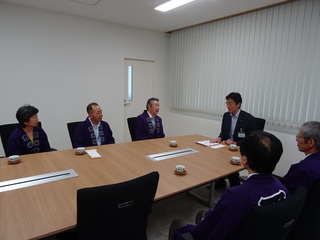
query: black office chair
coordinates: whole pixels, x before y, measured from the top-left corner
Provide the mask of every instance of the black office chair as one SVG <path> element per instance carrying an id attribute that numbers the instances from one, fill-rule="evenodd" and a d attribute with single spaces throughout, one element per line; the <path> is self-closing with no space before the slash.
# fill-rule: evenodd
<path id="1" fill-rule="evenodd" d="M 254 207 L 251 212 L 248 219 L 245 224 L 244 231 L 239 239 L 240 240 L 257 240 L 255 239 L 264 240 L 276 239 L 279 240 L 285 240 L 289 234 L 297 220 L 306 200 L 307 192 L 306 188 L 302 187 L 299 187 L 292 196 L 287 199 L 282 201 L 275 204 L 271 204 L 258 207 Z"/>
<path id="2" fill-rule="evenodd" d="M 67 126 L 70 139 L 71 143 L 73 148 L 75 148 L 73 141 L 73 137 L 75 130 L 79 123 L 83 122 L 81 121 L 77 121 L 75 122 L 71 122 L 67 123 Z"/>
<path id="3" fill-rule="evenodd" d="M 135 141 L 135 125 L 136 117 L 130 117 L 132 118 L 127 118 L 127 121 L 130 134 L 132 142 L 133 141 Z"/>
<path id="4" fill-rule="evenodd" d="M 257 126 L 257 130 L 259 130 L 263 131 L 264 129 L 266 120 L 264 119 L 255 117 L 256 122 Z"/>
<path id="5" fill-rule="evenodd" d="M 147 221 L 158 185 L 159 176 L 159 172 L 152 172 L 143 176 L 121 183 L 97 187 L 86 188 L 78 190 L 77 195 L 77 235 L 79 240 L 98 239 L 123 240 L 147 240 L 146 231 Z"/>
<path id="6" fill-rule="evenodd" d="M 292 230 L 287 239 L 288 240 L 313 240 L 320 239 L 320 181 L 318 181 L 314 187 L 309 191 L 303 208 L 298 220 L 294 226 Z"/>
<path id="7" fill-rule="evenodd" d="M 240 236 L 239 240 L 269 240 L 273 239 L 280 240 L 285 240 L 292 228 L 296 222 L 305 202 L 307 194 L 307 190 L 303 187 L 299 187 L 291 197 L 275 204 L 271 204 L 262 206 L 257 206 L 252 209 L 250 213 L 248 218 L 244 224 L 243 228 L 244 230 Z M 182 237 L 186 240 L 194 240 L 193 236 L 189 233 L 185 233 Z M 169 236 L 169 240 L 172 239 L 172 236 Z M 300 238 L 301 240 L 306 238 Z M 171 228 L 171 233 L 173 232 Z"/>
<path id="8" fill-rule="evenodd" d="M 9 156 L 7 150 L 7 146 L 9 138 L 11 134 L 16 128 L 18 125 L 18 123 L 10 123 L 12 124 L 8 124 L 0 125 L 0 134 L 3 147 L 5 154 L 7 157 Z M 42 127 L 41 126 L 41 122 L 38 122 L 38 126 Z"/>

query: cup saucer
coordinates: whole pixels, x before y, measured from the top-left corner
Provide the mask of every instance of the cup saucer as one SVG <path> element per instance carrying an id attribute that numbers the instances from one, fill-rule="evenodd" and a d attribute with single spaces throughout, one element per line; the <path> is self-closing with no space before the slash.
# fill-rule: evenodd
<path id="1" fill-rule="evenodd" d="M 241 162 L 234 163 L 231 159 L 230 162 L 230 164 L 235 165 L 241 165 Z"/>
<path id="2" fill-rule="evenodd" d="M 237 148 L 233 149 L 229 148 L 230 151 L 238 151 L 238 149 Z"/>
<path id="3" fill-rule="evenodd" d="M 187 173 L 187 172 L 185 169 L 183 172 L 179 172 L 176 170 L 174 170 L 174 173 L 178 175 L 186 175 Z"/>
<path id="4" fill-rule="evenodd" d="M 12 165 L 16 164 L 21 163 L 21 161 L 19 158 L 17 161 L 13 162 L 12 163 L 9 159 L 7 163 L 10 165 Z"/>
<path id="5" fill-rule="evenodd" d="M 87 152 L 84 151 L 80 153 L 81 152 L 76 151 L 75 154 L 78 155 L 83 155 Z"/>

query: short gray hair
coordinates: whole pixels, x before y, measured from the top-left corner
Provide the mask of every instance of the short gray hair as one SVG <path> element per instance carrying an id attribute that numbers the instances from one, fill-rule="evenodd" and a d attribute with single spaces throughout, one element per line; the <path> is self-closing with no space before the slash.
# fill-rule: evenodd
<path id="1" fill-rule="evenodd" d="M 310 122 L 305 122 L 305 123 L 301 125 L 300 130 L 302 133 L 305 140 L 306 141 L 311 138 L 316 142 L 316 145 L 317 151 L 320 151 L 320 122 L 316 121 L 308 121 Z"/>
<path id="2" fill-rule="evenodd" d="M 159 98 L 155 98 L 153 97 L 149 99 L 148 100 L 146 105 L 146 109 L 148 110 L 148 106 L 152 106 L 154 101 L 155 101 L 159 102 Z"/>

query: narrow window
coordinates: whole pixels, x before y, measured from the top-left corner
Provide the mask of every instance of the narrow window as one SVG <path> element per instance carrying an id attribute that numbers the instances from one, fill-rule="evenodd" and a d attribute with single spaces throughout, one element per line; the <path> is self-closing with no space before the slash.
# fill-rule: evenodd
<path id="1" fill-rule="evenodd" d="M 132 102 L 133 96 L 133 66 L 128 66 L 128 85 L 127 100 L 128 102 Z"/>

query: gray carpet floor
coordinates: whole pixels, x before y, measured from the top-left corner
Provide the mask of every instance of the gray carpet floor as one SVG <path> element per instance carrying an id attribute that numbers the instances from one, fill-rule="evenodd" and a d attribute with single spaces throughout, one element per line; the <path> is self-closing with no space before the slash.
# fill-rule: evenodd
<path id="1" fill-rule="evenodd" d="M 195 218 L 197 213 L 201 210 L 207 210 L 210 208 L 201 201 L 197 199 L 192 195 L 188 192 L 185 192 L 160 201 L 154 203 L 152 208 L 152 212 L 149 217 L 148 222 L 148 226 L 147 230 L 148 240 L 167 240 L 169 231 L 170 224 L 172 220 L 177 218 L 184 219 L 185 223 L 194 224 Z M 209 191 L 206 185 L 193 190 L 195 192 L 203 198 L 207 198 L 209 194 Z M 225 187 L 220 189 L 216 189 L 214 198 L 215 202 L 217 202 L 221 194 L 225 191 Z"/>

